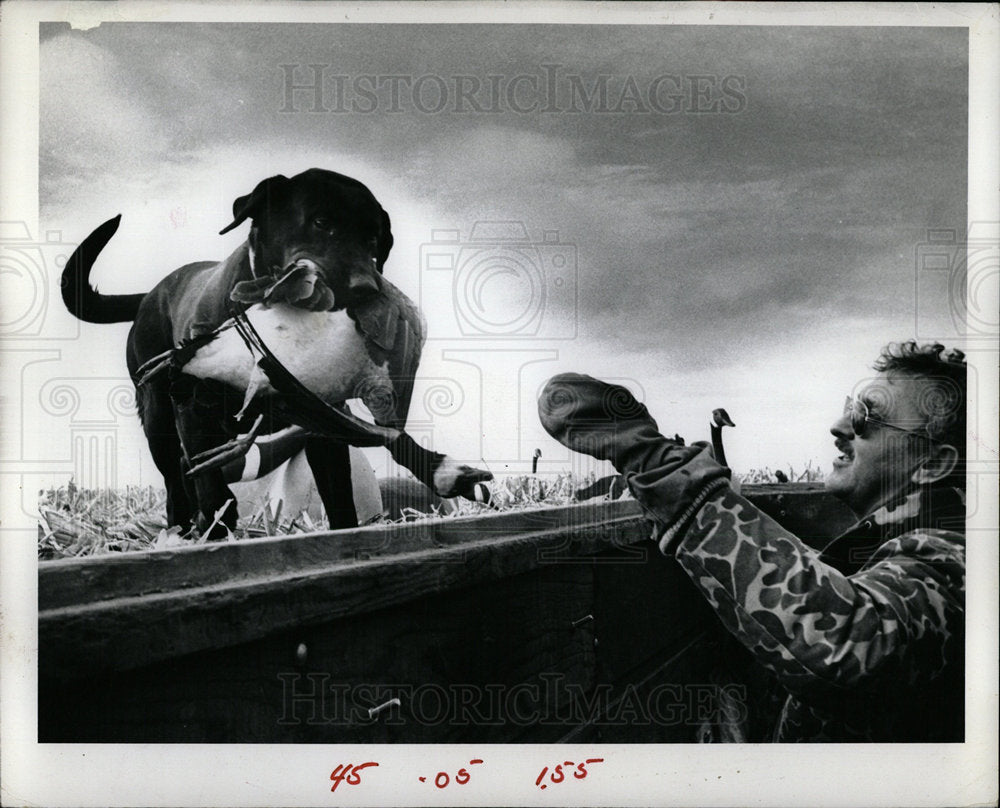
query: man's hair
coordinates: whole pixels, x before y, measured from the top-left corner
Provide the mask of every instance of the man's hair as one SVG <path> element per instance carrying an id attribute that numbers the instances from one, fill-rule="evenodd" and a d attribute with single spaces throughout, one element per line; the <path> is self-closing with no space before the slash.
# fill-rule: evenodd
<path id="1" fill-rule="evenodd" d="M 954 477 L 963 478 L 965 469 L 967 370 L 964 353 L 956 348 L 945 353 L 945 347 L 938 343 L 919 345 L 914 340 L 900 343 L 891 343 L 884 348 L 872 368 L 880 372 L 898 372 L 928 382 L 918 402 L 921 412 L 927 416 L 926 430 L 931 438 L 952 445 L 958 450 L 960 458 Z"/>

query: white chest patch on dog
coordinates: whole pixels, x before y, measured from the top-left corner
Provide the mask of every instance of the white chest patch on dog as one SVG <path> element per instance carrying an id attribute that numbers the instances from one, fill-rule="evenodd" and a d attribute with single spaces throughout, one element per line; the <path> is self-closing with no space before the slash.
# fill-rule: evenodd
<path id="1" fill-rule="evenodd" d="M 366 397 L 379 388 L 391 389 L 387 367 L 376 365 L 368 353 L 363 336 L 358 332 L 354 322 L 343 310 L 335 312 L 314 312 L 283 304 L 266 307 L 257 304 L 246 310 L 246 316 L 264 343 L 287 370 L 308 388 L 330 404 L 340 403 L 350 398 Z M 199 350 L 183 369 L 185 373 L 201 378 L 215 379 L 247 392 L 251 395 L 275 393 L 274 389 L 256 363 L 258 357 L 252 353 L 234 328 L 228 328 Z"/>

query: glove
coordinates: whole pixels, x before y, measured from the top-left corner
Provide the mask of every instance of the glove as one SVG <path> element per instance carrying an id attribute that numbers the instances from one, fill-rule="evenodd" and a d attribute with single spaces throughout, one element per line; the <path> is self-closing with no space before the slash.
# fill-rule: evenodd
<path id="1" fill-rule="evenodd" d="M 605 383 L 586 375 L 566 373 L 552 377 L 543 389 L 538 404 L 540 421 L 547 433 L 568 448 L 612 463 L 624 477 L 632 493 L 661 530 L 659 536 L 661 551 L 668 552 L 685 527 L 712 493 L 726 486 L 731 471 L 716 462 L 708 443 L 698 442 L 685 446 L 682 442 L 665 438 L 648 412 L 624 387 Z"/>
<path id="2" fill-rule="evenodd" d="M 565 373 L 551 378 L 543 390 L 539 400 L 539 415 L 542 425 L 553 438 L 574 451 L 592 456 L 600 460 L 609 460 L 620 472 L 624 471 L 630 456 L 629 450 L 642 444 L 644 439 L 662 438 L 656 424 L 644 405 L 640 404 L 627 389 L 618 385 L 611 385 L 581 374 Z"/>

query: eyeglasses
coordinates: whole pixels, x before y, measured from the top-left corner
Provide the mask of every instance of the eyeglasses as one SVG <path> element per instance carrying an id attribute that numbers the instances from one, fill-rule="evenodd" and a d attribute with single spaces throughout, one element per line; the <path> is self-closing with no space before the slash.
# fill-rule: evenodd
<path id="1" fill-rule="evenodd" d="M 907 434 L 926 439 L 932 442 L 939 442 L 923 430 L 912 430 L 897 426 L 870 414 L 868 406 L 863 400 L 850 396 L 846 397 L 843 414 L 849 416 L 852 430 L 857 437 L 864 437 L 867 430 L 867 425 L 871 423 Z"/>

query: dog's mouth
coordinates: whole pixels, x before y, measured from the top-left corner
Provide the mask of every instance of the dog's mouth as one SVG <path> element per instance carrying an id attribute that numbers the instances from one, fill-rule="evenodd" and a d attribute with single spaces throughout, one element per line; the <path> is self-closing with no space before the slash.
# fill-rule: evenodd
<path id="1" fill-rule="evenodd" d="M 283 303 L 311 311 L 328 311 L 333 309 L 337 302 L 334 292 L 326 283 L 321 266 L 311 259 L 300 256 L 284 268 L 271 275 L 256 278 L 236 284 L 230 295 L 232 300 L 245 304 L 261 303 L 266 306 Z"/>
<path id="2" fill-rule="evenodd" d="M 296 250 L 291 256 L 287 258 L 286 263 L 283 269 L 279 270 L 277 266 L 272 267 L 272 273 L 276 275 L 283 275 L 297 268 L 302 269 L 308 269 L 325 276 L 329 270 L 326 264 L 318 257 L 312 253 L 301 250 Z"/>

